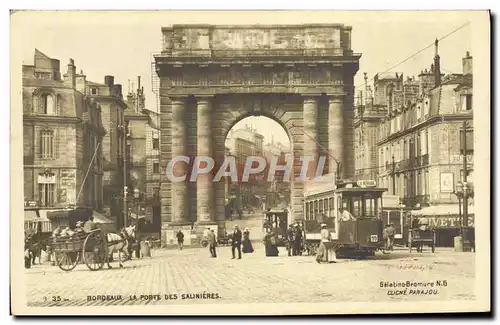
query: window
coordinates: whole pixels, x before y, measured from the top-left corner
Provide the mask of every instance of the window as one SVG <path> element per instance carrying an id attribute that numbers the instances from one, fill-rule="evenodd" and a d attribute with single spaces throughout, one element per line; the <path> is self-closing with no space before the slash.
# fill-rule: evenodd
<path id="1" fill-rule="evenodd" d="M 50 73 L 38 72 L 35 73 L 35 78 L 40 79 L 50 79 Z"/>
<path id="2" fill-rule="evenodd" d="M 153 191 L 153 198 L 159 198 L 160 196 L 160 188 L 154 188 Z"/>
<path id="3" fill-rule="evenodd" d="M 38 112 L 42 114 L 53 115 L 54 113 L 54 103 L 52 95 L 48 94 L 44 94 L 40 96 L 39 103 L 39 108 Z"/>
<path id="4" fill-rule="evenodd" d="M 53 158 L 54 154 L 54 147 L 53 149 L 54 141 L 54 135 L 53 131 L 51 131 L 45 130 L 47 131 L 42 131 L 40 134 L 40 146 L 39 150 L 40 156 L 43 159 L 48 159 Z"/>
<path id="5" fill-rule="evenodd" d="M 54 192 L 55 184 L 39 184 L 39 200 L 41 205 L 45 207 L 52 206 L 54 206 Z"/>
<path id="6" fill-rule="evenodd" d="M 468 129 L 466 132 L 466 154 L 471 156 L 474 152 L 474 134 L 472 129 Z M 463 155 L 464 153 L 464 149 L 463 132 L 461 129 L 459 133 L 460 135 L 460 154 Z"/>
<path id="7" fill-rule="evenodd" d="M 472 95 L 468 95 L 464 96 L 466 97 L 466 110 L 471 110 L 472 108 Z"/>
<path id="8" fill-rule="evenodd" d="M 98 95 L 98 89 L 96 88 L 91 88 L 91 95 Z"/>
<path id="9" fill-rule="evenodd" d="M 159 173 L 160 171 L 159 163 L 158 162 L 154 162 L 156 163 L 153 163 L 153 173 Z"/>
<path id="10" fill-rule="evenodd" d="M 159 148 L 159 139 L 153 139 L 153 148 L 154 150 L 158 150 Z"/>
<path id="11" fill-rule="evenodd" d="M 62 97 L 61 95 L 57 95 L 56 98 L 56 115 L 59 115 L 61 112 Z"/>

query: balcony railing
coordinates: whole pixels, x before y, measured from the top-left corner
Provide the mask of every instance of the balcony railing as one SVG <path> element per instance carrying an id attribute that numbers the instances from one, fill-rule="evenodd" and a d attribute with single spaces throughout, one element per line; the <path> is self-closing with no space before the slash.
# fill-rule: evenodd
<path id="1" fill-rule="evenodd" d="M 415 207 L 418 205 L 422 206 L 421 207 L 430 205 L 429 204 L 430 199 L 430 195 L 416 195 L 418 196 L 405 197 L 402 199 L 402 203 L 407 207 L 412 208 L 410 207 Z"/>

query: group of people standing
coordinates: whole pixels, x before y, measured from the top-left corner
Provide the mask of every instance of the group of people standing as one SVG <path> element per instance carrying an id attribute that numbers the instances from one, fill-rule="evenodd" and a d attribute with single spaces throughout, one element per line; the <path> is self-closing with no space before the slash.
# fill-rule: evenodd
<path id="1" fill-rule="evenodd" d="M 226 233 L 226 237 L 230 237 L 231 243 L 232 259 L 236 259 L 236 251 L 238 255 L 238 259 L 242 259 L 242 253 L 253 253 L 254 249 L 252 244 L 250 240 L 250 233 L 248 227 L 242 232 L 237 224 L 235 225 L 231 236 Z M 217 238 L 214 229 L 207 228 L 203 233 L 203 237 L 207 242 L 211 258 L 217 258 L 217 250 L 216 248 L 218 243 Z M 179 250 L 183 250 L 184 235 L 181 229 L 179 229 L 176 236 Z"/>
<path id="2" fill-rule="evenodd" d="M 302 255 L 303 247 L 305 236 L 304 227 L 300 224 L 289 225 L 289 227 L 287 230 L 287 244 L 288 256 L 297 256 Z"/>
<path id="3" fill-rule="evenodd" d="M 253 253 L 254 251 L 253 246 L 250 240 L 250 233 L 248 227 L 242 232 L 238 225 L 234 225 L 233 233 L 230 236 L 231 241 L 231 245 L 232 259 L 236 259 L 236 251 L 238 254 L 238 259 L 242 259 L 242 253 Z"/>

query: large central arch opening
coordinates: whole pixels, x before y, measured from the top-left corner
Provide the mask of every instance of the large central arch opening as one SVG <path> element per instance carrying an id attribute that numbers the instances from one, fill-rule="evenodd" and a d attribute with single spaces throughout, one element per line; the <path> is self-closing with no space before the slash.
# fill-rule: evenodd
<path id="1" fill-rule="evenodd" d="M 263 115 L 257 116 L 242 116 L 228 131 L 225 138 L 225 157 L 235 160 L 238 178 L 237 182 L 232 181 L 230 177 L 225 177 L 225 209 L 226 229 L 231 229 L 233 224 L 237 223 L 244 228 L 248 227 L 250 231 L 256 234 L 260 232 L 262 218 L 264 210 L 271 209 L 290 209 L 292 178 L 285 178 L 285 171 L 279 170 L 273 171 L 271 167 L 273 161 L 282 166 L 286 165 L 286 160 L 293 151 L 291 139 L 283 125 L 271 118 Z M 245 169 L 254 168 L 259 170 L 259 162 L 253 161 L 252 157 L 262 157 L 260 164 L 265 161 L 265 167 L 262 171 L 247 175 L 245 179 Z M 272 172 L 275 177 L 269 177 Z"/>

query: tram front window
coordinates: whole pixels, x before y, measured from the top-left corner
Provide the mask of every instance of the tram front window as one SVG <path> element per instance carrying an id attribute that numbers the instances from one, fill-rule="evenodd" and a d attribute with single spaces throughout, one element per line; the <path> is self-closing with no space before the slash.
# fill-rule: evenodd
<path id="1" fill-rule="evenodd" d="M 382 212 L 382 204 L 380 195 L 362 194 L 357 194 L 355 195 L 344 195 L 342 201 L 342 206 L 344 210 L 349 212 L 354 218 L 365 217 L 371 218 L 380 216 Z"/>

